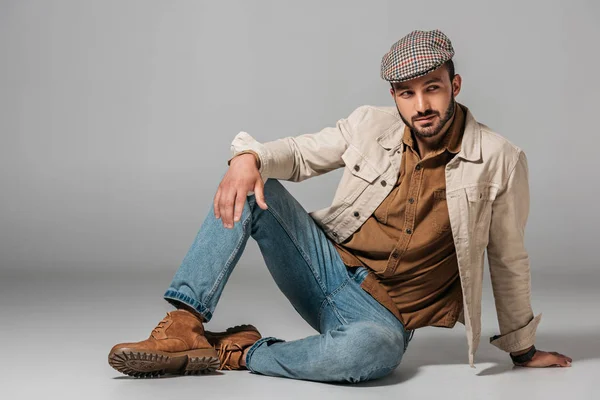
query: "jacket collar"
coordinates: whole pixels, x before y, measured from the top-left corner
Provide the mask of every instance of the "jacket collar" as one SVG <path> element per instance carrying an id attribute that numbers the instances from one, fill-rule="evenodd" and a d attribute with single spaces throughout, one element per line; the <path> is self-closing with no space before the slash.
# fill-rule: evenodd
<path id="1" fill-rule="evenodd" d="M 481 130 L 479 124 L 475 119 L 468 107 L 464 106 L 466 108 L 465 121 L 465 130 L 463 136 L 460 150 L 456 157 L 469 161 L 476 162 L 481 160 Z M 402 139 L 404 132 L 405 124 L 398 116 L 398 122 L 393 125 L 376 139 L 379 144 L 385 149 L 390 150 L 402 145 Z"/>

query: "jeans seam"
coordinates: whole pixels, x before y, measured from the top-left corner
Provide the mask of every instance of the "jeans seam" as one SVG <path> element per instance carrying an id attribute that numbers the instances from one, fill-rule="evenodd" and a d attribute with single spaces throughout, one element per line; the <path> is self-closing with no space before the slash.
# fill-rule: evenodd
<path id="1" fill-rule="evenodd" d="M 331 301 L 331 306 L 334 313 L 340 322 L 345 325 L 348 325 L 348 322 L 342 315 L 339 311 L 336 305 L 332 302 Z"/>
<path id="2" fill-rule="evenodd" d="M 305 261 L 322 291 L 325 296 L 327 296 L 327 291 L 318 274 L 313 267 L 310 259 L 301 247 L 298 241 L 292 233 L 278 213 L 270 207 L 266 211 L 270 212 L 286 233 L 290 238 L 294 244 L 294 245 Z"/>
<path id="3" fill-rule="evenodd" d="M 328 304 L 341 325 L 347 325 L 348 321 L 342 316 L 334 302 L 327 295 L 324 300 L 323 300 L 319 309 L 318 315 L 318 319 L 319 327 L 318 331 L 322 334 L 322 319 L 323 311 Z"/>
<path id="4" fill-rule="evenodd" d="M 350 280 L 350 278 L 348 277 L 328 296 L 332 298 L 346 286 L 347 286 Z"/>
<path id="5" fill-rule="evenodd" d="M 223 278 L 230 270 L 232 265 L 232 261 L 235 257 L 240 248 L 246 239 L 246 232 L 245 228 L 252 215 L 250 212 L 248 216 L 242 223 L 242 235 L 235 248 L 228 259 L 225 265 L 225 268 L 222 269 L 211 289 L 206 297 L 206 303 L 210 302 Z"/>

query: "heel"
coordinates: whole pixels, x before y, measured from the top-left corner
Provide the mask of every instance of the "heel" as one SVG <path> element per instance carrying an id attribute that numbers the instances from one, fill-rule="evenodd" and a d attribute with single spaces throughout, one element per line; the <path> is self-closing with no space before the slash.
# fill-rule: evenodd
<path id="1" fill-rule="evenodd" d="M 215 371 L 219 368 L 220 364 L 218 357 L 206 356 L 202 356 L 200 357 L 189 357 L 184 373 L 186 375 L 193 375 L 211 373 Z"/>
<path id="2" fill-rule="evenodd" d="M 187 363 L 183 372 L 186 375 L 206 374 L 217 370 L 221 364 L 217 355 L 217 351 L 212 348 L 207 349 L 198 349 L 187 352 Z"/>

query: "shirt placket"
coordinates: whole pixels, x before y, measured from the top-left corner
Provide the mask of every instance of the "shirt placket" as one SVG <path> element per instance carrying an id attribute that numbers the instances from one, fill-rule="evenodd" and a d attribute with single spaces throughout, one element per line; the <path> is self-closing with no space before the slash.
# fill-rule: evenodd
<path id="1" fill-rule="evenodd" d="M 416 158 L 416 164 L 410 175 L 410 182 L 406 202 L 404 223 L 400 233 L 400 237 L 393 249 L 390 255 L 384 274 L 386 278 L 394 275 L 413 235 L 417 212 L 417 207 L 422 180 L 424 169 L 421 164 L 420 158 L 409 148 L 411 158 Z"/>

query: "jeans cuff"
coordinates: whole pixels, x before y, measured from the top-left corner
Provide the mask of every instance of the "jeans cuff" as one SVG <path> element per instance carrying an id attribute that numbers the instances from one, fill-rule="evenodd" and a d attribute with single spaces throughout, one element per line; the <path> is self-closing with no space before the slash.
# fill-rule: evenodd
<path id="1" fill-rule="evenodd" d="M 183 303 L 191 307 L 203 316 L 204 322 L 208 322 L 212 318 L 212 314 L 208 308 L 203 304 L 187 295 L 172 289 L 168 289 L 162 297 L 176 308 L 177 304 L 171 300 L 175 300 L 178 302 Z"/>
<path id="2" fill-rule="evenodd" d="M 285 340 L 280 339 L 273 337 L 264 337 L 255 342 L 249 349 L 246 358 L 246 368 L 250 371 L 254 373 L 257 373 L 250 366 L 251 357 L 252 357 L 254 351 L 261 345 L 266 342 L 268 342 L 267 345 L 278 342 L 285 342 Z"/>

